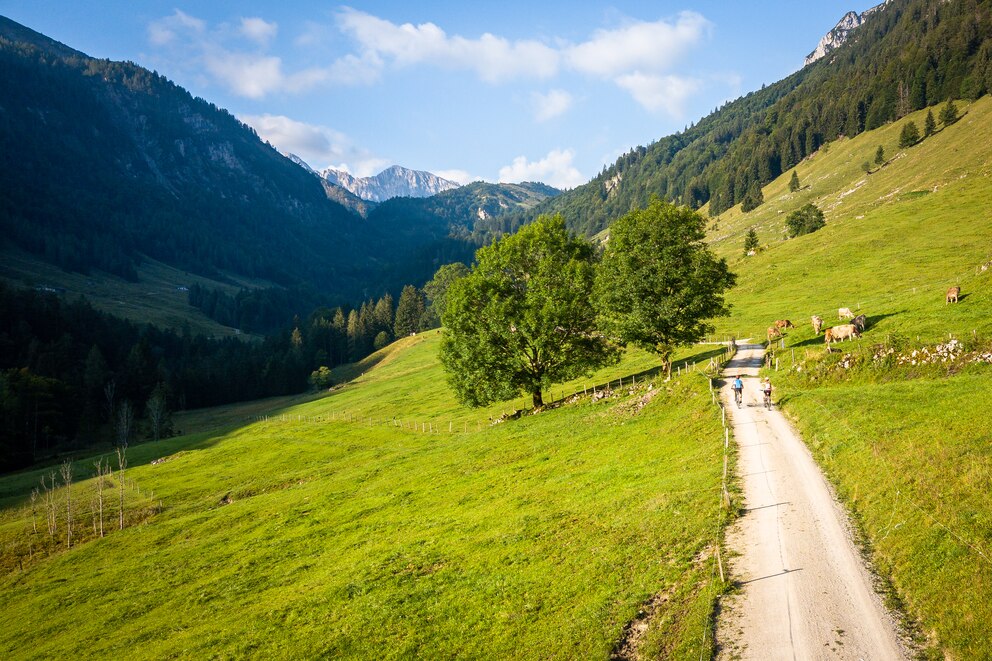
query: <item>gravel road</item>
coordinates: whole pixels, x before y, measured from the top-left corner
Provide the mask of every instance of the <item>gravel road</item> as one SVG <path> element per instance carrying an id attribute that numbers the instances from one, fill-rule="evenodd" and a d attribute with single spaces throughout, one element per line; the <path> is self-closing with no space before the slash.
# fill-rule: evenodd
<path id="1" fill-rule="evenodd" d="M 848 517 L 805 445 L 780 412 L 764 410 L 756 376 L 764 352 L 760 345 L 743 345 L 724 371 L 725 384 L 721 394 L 739 450 L 738 471 L 744 490 L 746 512 L 729 530 L 727 542 L 731 580 L 740 586 L 738 591 L 722 600 L 717 621 L 717 659 L 908 659 L 897 624 L 874 589 L 872 576 L 852 539 Z M 729 387 L 735 374 L 744 374 L 744 406 L 738 410 Z"/>

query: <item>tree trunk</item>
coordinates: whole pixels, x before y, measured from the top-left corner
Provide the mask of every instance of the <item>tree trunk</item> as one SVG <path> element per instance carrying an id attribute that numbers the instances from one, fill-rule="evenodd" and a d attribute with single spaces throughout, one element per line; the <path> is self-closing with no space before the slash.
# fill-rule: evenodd
<path id="1" fill-rule="evenodd" d="M 543 406 L 543 397 L 542 392 L 539 388 L 532 393 L 533 402 L 533 406 L 536 408 Z"/>

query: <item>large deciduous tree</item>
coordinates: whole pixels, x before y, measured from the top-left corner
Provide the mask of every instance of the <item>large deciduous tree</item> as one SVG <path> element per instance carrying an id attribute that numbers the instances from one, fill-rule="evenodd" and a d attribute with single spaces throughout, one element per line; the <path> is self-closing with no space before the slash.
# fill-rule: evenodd
<path id="1" fill-rule="evenodd" d="M 671 355 L 677 347 L 701 340 L 713 328 L 706 320 L 728 313 L 723 293 L 736 282 L 724 259 L 717 259 L 705 244 L 704 219 L 688 207 L 680 207 L 655 198 L 643 209 L 638 209 L 615 221 L 610 230 L 610 236 L 595 283 L 595 294 L 601 328 L 626 343 L 633 343 L 659 356 L 668 375 L 671 369 Z"/>
<path id="2" fill-rule="evenodd" d="M 590 300 L 594 281 L 595 249 L 589 242 L 569 235 L 562 218 L 543 216 L 514 234 L 476 252 L 476 264 L 469 274 L 454 281 L 447 291 L 443 322 L 445 328 L 440 353 L 450 383 L 461 402 L 476 407 L 516 397 L 520 392 L 531 394 L 534 407 L 543 406 L 543 392 L 550 385 L 580 376 L 619 359 L 619 348 L 596 331 L 596 314 Z"/>

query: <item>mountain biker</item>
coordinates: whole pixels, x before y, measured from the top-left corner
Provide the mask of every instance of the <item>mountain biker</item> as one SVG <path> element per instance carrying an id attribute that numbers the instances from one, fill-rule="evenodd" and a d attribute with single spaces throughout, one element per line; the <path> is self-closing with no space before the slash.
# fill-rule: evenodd
<path id="1" fill-rule="evenodd" d="M 761 384 L 761 389 L 763 393 L 765 398 L 766 406 L 770 407 L 771 401 L 772 386 L 770 381 L 770 377 L 765 376 Z"/>
<path id="2" fill-rule="evenodd" d="M 732 384 L 732 389 L 735 395 L 735 399 L 739 407 L 740 406 L 742 399 L 743 383 L 740 375 L 737 375 L 734 380 Z"/>

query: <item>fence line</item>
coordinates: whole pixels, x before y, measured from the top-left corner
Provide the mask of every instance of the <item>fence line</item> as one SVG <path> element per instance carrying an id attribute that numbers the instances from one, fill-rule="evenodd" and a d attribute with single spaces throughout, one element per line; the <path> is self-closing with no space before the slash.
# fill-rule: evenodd
<path id="1" fill-rule="evenodd" d="M 390 426 L 420 433 L 436 434 L 440 433 L 457 434 L 472 431 L 479 432 L 484 428 L 483 421 L 478 420 L 473 424 L 463 420 L 460 426 L 452 419 L 438 421 L 434 419 L 414 420 L 392 417 L 379 418 L 347 411 L 334 411 L 316 415 L 293 414 L 257 415 L 247 418 L 251 422 L 261 423 L 276 422 L 294 422 L 306 424 L 324 424 L 332 422 L 348 422 L 370 427 L 381 426 Z M 632 389 L 654 381 L 651 375 L 633 375 L 608 380 L 604 386 L 592 385 L 583 385 L 581 391 L 577 388 L 567 395 L 565 389 L 549 390 L 550 400 L 546 407 L 571 401 L 579 397 L 592 397 L 592 404 L 626 387 Z M 724 352 L 719 356 L 697 359 L 687 358 L 672 365 L 671 379 L 677 379 L 692 373 L 697 373 L 718 368 L 732 357 L 732 345 L 728 345 Z M 505 412 L 502 416 L 490 419 L 488 426 L 519 416 L 528 409 L 524 408 Z M 700 364 L 706 365 L 702 370 Z"/>
<path id="2" fill-rule="evenodd" d="M 724 432 L 723 467 L 720 490 L 720 506 L 714 533 L 714 544 L 716 560 L 711 571 L 711 602 L 716 600 L 718 585 L 715 578 L 719 572 L 720 588 L 726 584 L 726 578 L 722 560 L 722 530 L 726 520 L 726 513 L 732 512 L 732 503 L 728 487 L 729 465 L 730 454 L 729 443 L 730 426 L 728 425 L 725 407 L 717 397 L 717 390 L 714 386 L 715 376 L 707 379 L 711 397 L 711 403 L 720 409 L 721 423 Z M 706 642 L 711 630 L 711 617 L 707 617 L 704 624 L 701 640 L 700 655 L 700 661 L 704 659 L 707 647 Z M 721 369 L 733 359 L 737 349 L 736 344 L 728 342 L 727 348 L 719 365 Z"/>

